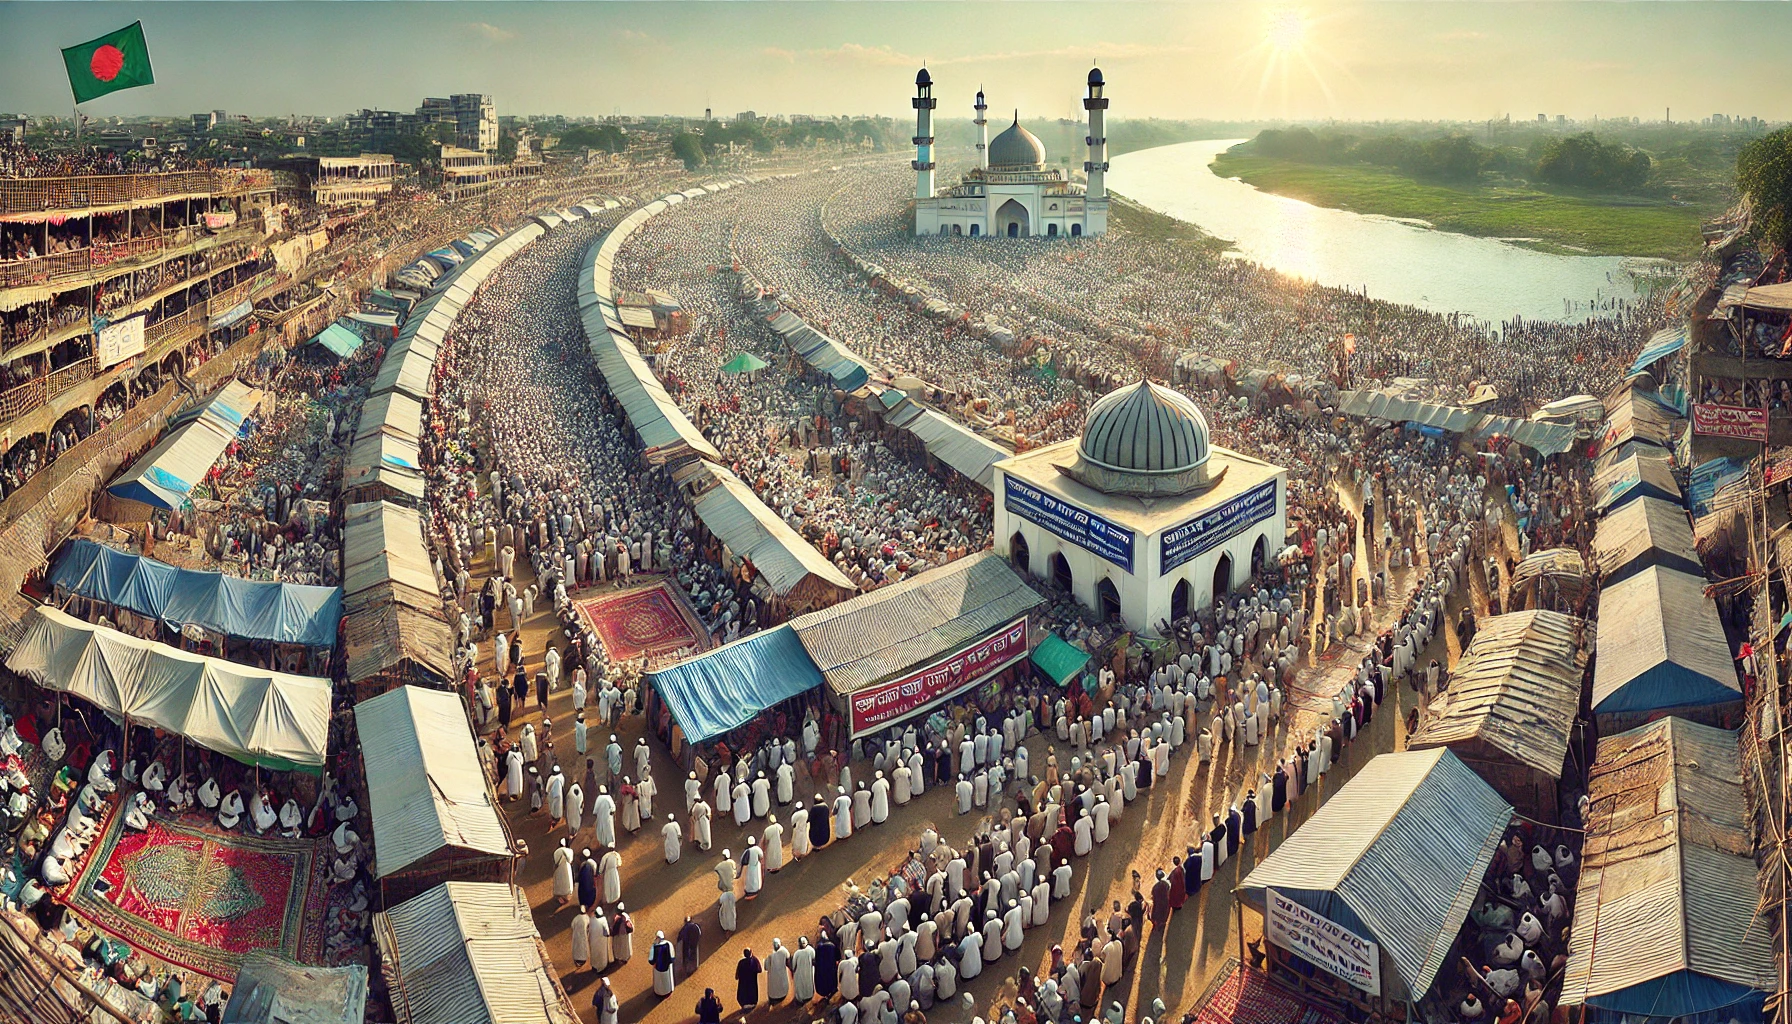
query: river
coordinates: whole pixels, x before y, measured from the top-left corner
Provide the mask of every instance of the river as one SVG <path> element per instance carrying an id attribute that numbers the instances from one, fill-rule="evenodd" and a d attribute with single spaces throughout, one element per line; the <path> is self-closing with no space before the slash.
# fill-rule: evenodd
<path id="1" fill-rule="evenodd" d="M 1215 157 L 1244 139 L 1198 141 L 1127 153 L 1112 159 L 1108 182 L 1112 191 L 1232 242 L 1237 255 L 1290 275 L 1441 313 L 1459 312 L 1493 324 L 1517 316 L 1544 321 L 1586 317 L 1592 300 L 1633 297 L 1638 293 L 1635 273 L 1662 266 L 1658 262 L 1599 256 L 1554 255 L 1499 240 L 1435 230 L 1425 225 L 1318 206 L 1261 191 L 1240 181 L 1218 176 L 1209 166 Z"/>

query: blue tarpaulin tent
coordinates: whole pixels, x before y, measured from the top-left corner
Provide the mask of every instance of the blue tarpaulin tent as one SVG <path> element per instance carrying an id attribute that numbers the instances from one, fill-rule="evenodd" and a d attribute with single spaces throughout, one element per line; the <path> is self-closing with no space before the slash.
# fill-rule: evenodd
<path id="1" fill-rule="evenodd" d="M 1678 326 L 1663 329 L 1655 333 L 1627 371 L 1627 376 L 1634 376 L 1643 372 L 1658 360 L 1678 351 L 1687 344 L 1689 336 L 1689 327 L 1683 324 Z"/>
<path id="2" fill-rule="evenodd" d="M 249 580 L 217 573 L 181 569 L 155 560 L 117 550 L 83 538 L 68 544 L 48 581 L 57 592 L 76 595 L 162 621 L 174 629 L 190 623 L 230 637 L 325 647 L 334 646 L 343 597 L 339 588 Z"/>
<path id="3" fill-rule="evenodd" d="M 162 438 L 107 490 L 115 496 L 169 510 L 181 506 L 194 484 L 199 483 L 232 441 L 242 432 L 246 420 L 261 402 L 262 393 L 234 379 L 197 412 L 186 412 L 172 420 Z"/>
<path id="4" fill-rule="evenodd" d="M 703 742 L 743 725 L 770 707 L 823 685 L 822 674 L 788 624 L 752 635 L 663 670 L 646 674 L 647 685 L 664 700 L 688 742 Z"/>
<path id="5" fill-rule="evenodd" d="M 360 335 L 339 323 L 332 323 L 329 327 L 312 338 L 310 343 L 319 344 L 339 357 L 347 358 L 355 354 L 364 342 Z"/>

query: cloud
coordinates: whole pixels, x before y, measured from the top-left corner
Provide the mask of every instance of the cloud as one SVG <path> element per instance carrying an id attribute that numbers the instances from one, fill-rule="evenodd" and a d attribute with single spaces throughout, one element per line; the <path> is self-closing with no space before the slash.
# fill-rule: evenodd
<path id="1" fill-rule="evenodd" d="M 620 41 L 638 44 L 656 42 L 655 38 L 648 33 L 631 29 L 619 29 L 614 36 Z"/>
<path id="2" fill-rule="evenodd" d="M 763 47 L 760 52 L 764 56 L 787 63 L 794 63 L 798 55 L 795 51 L 778 47 Z"/>
<path id="3" fill-rule="evenodd" d="M 511 41 L 517 37 L 517 33 L 485 22 L 464 23 L 464 28 L 480 36 L 489 42 L 496 43 Z"/>

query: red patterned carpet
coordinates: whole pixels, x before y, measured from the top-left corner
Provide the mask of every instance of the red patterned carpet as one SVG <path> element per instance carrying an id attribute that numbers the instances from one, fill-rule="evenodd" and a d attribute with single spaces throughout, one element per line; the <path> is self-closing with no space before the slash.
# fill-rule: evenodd
<path id="1" fill-rule="evenodd" d="M 97 927 L 157 958 L 227 982 L 234 978 L 241 955 L 263 948 L 293 959 L 304 959 L 301 941 L 307 898 L 314 889 L 315 846 L 314 842 L 222 836 L 157 819 L 145 833 L 127 830 L 116 817 L 79 877 L 70 905 Z"/>
<path id="2" fill-rule="evenodd" d="M 1197 1014 L 1195 1024 L 1344 1024 L 1343 1019 L 1329 1011 L 1313 1006 L 1283 987 L 1271 983 L 1263 972 L 1240 969 L 1237 960 L 1230 960 L 1223 970 L 1221 977 L 1212 987 Z"/>
<path id="3" fill-rule="evenodd" d="M 611 659 L 626 660 L 644 657 L 651 661 L 688 649 L 698 651 L 707 649 L 709 645 L 707 634 L 682 600 L 664 583 L 580 601 L 577 605 L 602 640 Z"/>

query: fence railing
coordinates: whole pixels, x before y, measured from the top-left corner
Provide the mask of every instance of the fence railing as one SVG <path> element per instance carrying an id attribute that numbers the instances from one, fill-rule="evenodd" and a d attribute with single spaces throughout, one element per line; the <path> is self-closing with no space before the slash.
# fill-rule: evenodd
<path id="1" fill-rule="evenodd" d="M 146 202 L 183 196 L 216 195 L 272 187 L 275 180 L 271 172 L 264 170 L 217 170 L 125 175 L 91 175 L 60 177 L 0 179 L 0 213 L 27 213 L 54 210 L 76 210 L 94 207 Z"/>

